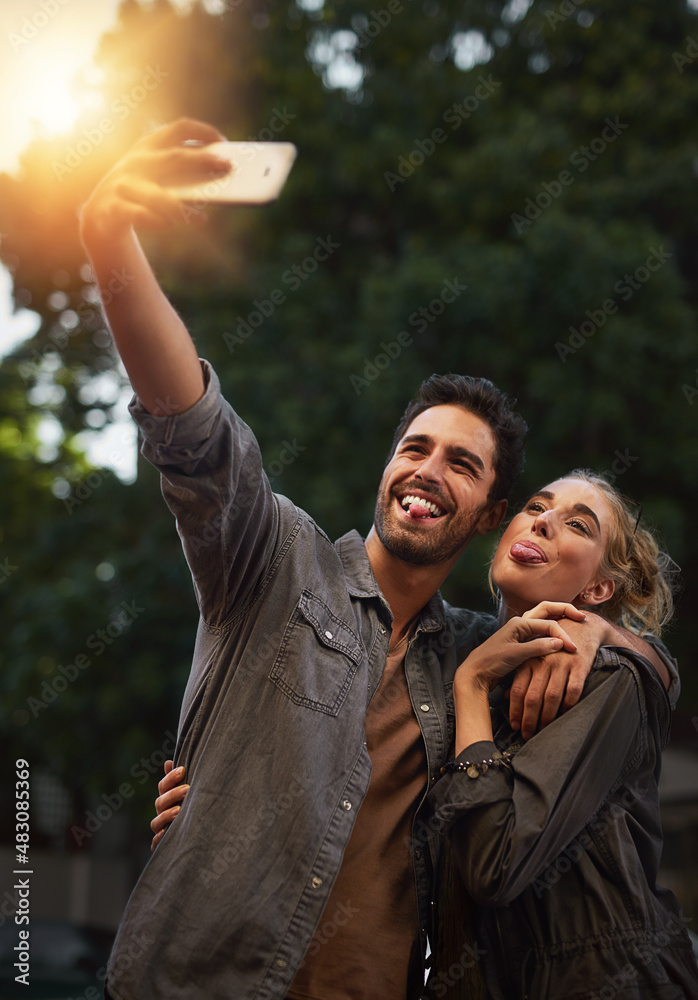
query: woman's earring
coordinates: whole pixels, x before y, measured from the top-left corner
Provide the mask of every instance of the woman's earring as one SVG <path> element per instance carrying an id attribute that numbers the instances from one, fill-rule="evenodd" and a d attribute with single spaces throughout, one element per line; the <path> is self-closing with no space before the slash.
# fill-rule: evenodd
<path id="1" fill-rule="evenodd" d="M 589 593 L 587 592 L 585 592 L 581 594 L 582 598 L 582 599 L 586 601 L 589 597 Z"/>

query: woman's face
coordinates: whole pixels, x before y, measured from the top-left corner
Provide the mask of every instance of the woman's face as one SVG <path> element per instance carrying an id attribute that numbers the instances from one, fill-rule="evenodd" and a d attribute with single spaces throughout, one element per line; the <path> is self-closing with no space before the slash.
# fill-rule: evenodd
<path id="1" fill-rule="evenodd" d="M 492 577 L 510 614 L 520 614 L 544 600 L 583 604 L 601 603 L 613 595 L 613 583 L 600 578 L 598 571 L 612 526 L 611 512 L 603 495 L 597 488 L 583 480 L 563 478 L 554 482 L 530 498 L 520 513 L 515 516 L 502 536 L 493 563 Z"/>

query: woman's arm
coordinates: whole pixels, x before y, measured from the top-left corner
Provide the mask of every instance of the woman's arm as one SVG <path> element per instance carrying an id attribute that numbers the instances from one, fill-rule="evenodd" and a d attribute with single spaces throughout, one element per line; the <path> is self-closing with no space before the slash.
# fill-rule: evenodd
<path id="1" fill-rule="evenodd" d="M 642 758 L 646 743 L 644 692 L 634 664 L 608 650 L 604 656 L 608 662 L 593 670 L 584 696 L 577 705 L 534 736 L 520 751 L 503 764 L 469 769 L 446 773 L 429 795 L 437 827 L 450 837 L 464 882 L 472 897 L 484 905 L 506 905 L 519 895 L 576 838 L 615 789 L 621 786 Z M 481 739 L 464 747 L 456 761 L 476 765 L 498 753 L 492 740 Z"/>
<path id="2" fill-rule="evenodd" d="M 483 740 L 491 741 L 493 737 L 489 706 L 489 693 L 495 685 L 523 662 L 535 657 L 543 657 L 552 652 L 563 651 L 570 654 L 576 653 L 577 647 L 570 639 L 566 630 L 559 625 L 555 619 L 571 619 L 582 622 L 586 615 L 568 603 L 543 602 L 520 617 L 512 618 L 488 639 L 472 651 L 456 672 L 453 685 L 453 692 L 456 716 L 456 755 L 471 744 Z"/>

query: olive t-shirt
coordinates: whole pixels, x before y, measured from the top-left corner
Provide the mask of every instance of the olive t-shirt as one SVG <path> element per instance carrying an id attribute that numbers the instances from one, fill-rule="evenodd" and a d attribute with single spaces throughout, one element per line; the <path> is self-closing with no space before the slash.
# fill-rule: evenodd
<path id="1" fill-rule="evenodd" d="M 427 770 L 426 755 L 419 725 L 412 708 L 404 671 L 407 635 L 388 656 L 382 679 L 365 717 L 365 729 L 372 770 L 368 792 L 361 806 L 335 882 L 316 933 L 287 994 L 294 1000 L 403 1000 L 408 996 L 408 971 L 414 950 L 418 947 L 419 925 L 415 881 L 410 848 L 411 823 L 426 783 Z"/>

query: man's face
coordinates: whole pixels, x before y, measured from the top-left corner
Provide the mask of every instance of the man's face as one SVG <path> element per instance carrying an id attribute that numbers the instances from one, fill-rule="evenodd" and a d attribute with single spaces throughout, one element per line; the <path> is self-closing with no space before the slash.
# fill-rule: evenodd
<path id="1" fill-rule="evenodd" d="M 386 549 L 394 556 L 415 565 L 434 565 L 456 558 L 476 533 L 484 534 L 498 524 L 507 505 L 503 501 L 493 506 L 486 500 L 495 478 L 495 441 L 491 429 L 482 419 L 457 405 L 446 404 L 432 407 L 417 416 L 408 427 L 384 473 L 379 487 L 374 519 L 376 533 Z"/>

